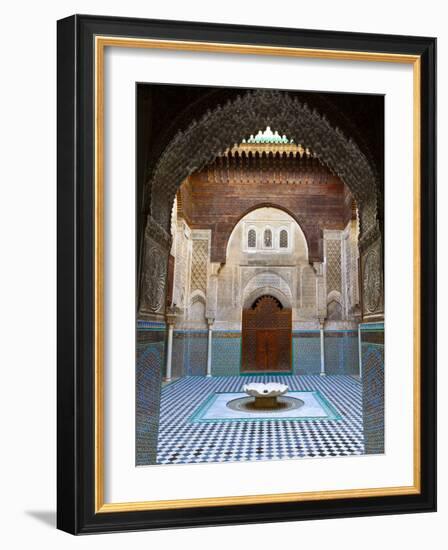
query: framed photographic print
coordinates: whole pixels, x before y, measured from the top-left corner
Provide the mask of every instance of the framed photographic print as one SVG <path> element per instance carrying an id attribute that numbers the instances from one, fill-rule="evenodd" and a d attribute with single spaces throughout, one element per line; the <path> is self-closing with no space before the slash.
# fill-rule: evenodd
<path id="1" fill-rule="evenodd" d="M 103 17 L 77 15 L 58 21 L 58 527 L 73 534 L 114 531 L 434 511 L 436 498 L 435 429 L 436 248 L 435 210 L 435 39 L 429 38 Z"/>

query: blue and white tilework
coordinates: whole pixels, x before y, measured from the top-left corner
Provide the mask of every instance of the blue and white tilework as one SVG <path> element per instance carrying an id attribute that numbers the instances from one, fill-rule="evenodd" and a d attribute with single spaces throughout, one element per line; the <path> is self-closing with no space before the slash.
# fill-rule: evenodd
<path id="1" fill-rule="evenodd" d="M 263 460 L 364 455 L 361 394 L 361 383 L 353 377 L 344 375 L 322 377 L 310 375 L 298 376 L 258 376 L 227 376 L 210 378 L 194 376 L 182 378 L 164 387 L 162 391 L 157 458 L 157 464 L 172 464 Z M 287 383 L 291 391 L 318 391 L 339 416 L 339 420 L 322 419 L 262 420 L 249 422 L 240 420 L 229 421 L 195 422 L 193 414 L 216 392 L 241 392 L 243 385 L 249 381 L 265 382 L 274 381 Z"/>
<path id="2" fill-rule="evenodd" d="M 384 323 L 367 323 L 361 325 L 362 373 L 363 397 L 363 417 L 366 454 L 380 454 L 384 453 L 385 440 L 384 439 L 384 417 L 385 399 L 384 380 L 385 376 L 384 369 Z"/>

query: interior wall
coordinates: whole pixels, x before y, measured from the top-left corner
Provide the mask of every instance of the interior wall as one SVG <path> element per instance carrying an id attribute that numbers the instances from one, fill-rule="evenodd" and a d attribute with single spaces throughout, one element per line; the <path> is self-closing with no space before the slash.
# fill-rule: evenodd
<path id="1" fill-rule="evenodd" d="M 339 178 L 322 165 L 317 158 L 281 153 L 274 154 L 268 151 L 235 157 L 230 154 L 219 157 L 208 167 L 189 176 L 180 189 L 182 203 L 183 215 L 191 227 L 208 228 L 212 230 L 211 256 L 214 262 L 225 262 L 228 239 L 238 221 L 247 213 L 262 203 L 283 208 L 286 212 L 293 213 L 308 241 L 310 260 L 317 261 L 322 259 L 322 250 L 320 246 L 321 233 L 324 228 L 343 229 L 352 215 L 351 206 L 352 196 Z"/>
<path id="2" fill-rule="evenodd" d="M 356 307 L 358 294 L 357 253 L 357 221 L 352 219 L 343 230 L 324 230 L 323 237 L 324 262 L 316 266 L 309 263 L 307 240 L 297 222 L 284 211 L 271 207 L 262 207 L 249 213 L 238 222 L 228 240 L 225 264 L 216 264 L 211 261 L 212 231 L 207 229 L 192 229 L 182 215 L 186 204 L 179 206 L 176 200 L 173 211 L 171 254 L 174 258 L 174 283 L 172 308 L 176 311 L 173 340 L 172 377 L 203 375 L 207 372 L 208 324 L 212 329 L 212 345 L 211 374 L 215 376 L 239 375 L 241 367 L 241 328 L 242 308 L 250 306 L 261 294 L 271 294 L 292 310 L 293 327 L 292 340 L 292 372 L 299 374 L 318 374 L 321 369 L 320 346 L 320 319 L 326 317 L 324 342 L 327 374 L 359 374 L 359 362 Z M 282 229 L 288 230 L 287 249 L 280 249 L 279 236 Z M 263 241 L 265 228 L 272 231 L 272 248 L 265 248 Z M 334 319 L 329 316 L 330 306 L 336 299 L 340 316 Z M 250 248 L 247 235 L 251 229 L 256 231 L 256 247 Z"/>

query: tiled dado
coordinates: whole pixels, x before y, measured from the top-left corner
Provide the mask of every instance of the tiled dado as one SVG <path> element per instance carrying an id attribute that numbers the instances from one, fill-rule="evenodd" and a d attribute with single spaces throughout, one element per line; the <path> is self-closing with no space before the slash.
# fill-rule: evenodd
<path id="1" fill-rule="evenodd" d="M 149 457 L 155 458 L 159 425 L 159 414 L 162 376 L 164 368 L 165 356 L 166 327 L 164 323 L 154 323 L 139 321 L 137 325 L 136 336 L 136 361 L 135 365 L 136 373 L 136 465 L 143 464 Z"/>
<path id="2" fill-rule="evenodd" d="M 357 331 L 349 330 L 329 330 L 324 332 L 325 372 L 330 375 L 334 374 L 355 375 L 359 375 L 359 362 L 358 339 Z M 306 331 L 293 331 L 293 370 L 295 374 L 319 374 L 321 369 L 320 360 L 320 330 L 308 330 Z"/>
<path id="3" fill-rule="evenodd" d="M 172 370 L 172 378 L 179 378 L 183 376 L 202 376 L 206 375 L 208 333 L 207 329 L 197 330 L 183 330 L 174 330 L 173 341 Z M 325 332 L 324 340 L 325 350 L 325 368 L 327 375 L 336 374 L 355 375 L 359 374 L 359 363 L 358 336 L 356 331 L 348 330 L 341 331 L 331 330 Z M 241 369 L 241 350 L 242 340 L 241 331 L 235 330 L 215 330 L 212 336 L 212 376 L 234 376 L 239 374 Z M 320 360 L 320 334 L 318 330 L 295 330 L 292 335 L 292 373 L 302 375 L 319 374 L 321 369 Z M 165 341 L 166 337 L 166 326 L 162 323 L 139 321 L 137 331 L 137 353 L 145 348 L 149 343 Z M 366 341 L 377 341 L 379 337 L 377 331 L 369 328 L 365 337 Z M 162 356 L 161 369 L 165 373 L 165 361 Z"/>
<path id="4" fill-rule="evenodd" d="M 155 458 L 159 426 L 159 417 L 162 376 L 164 360 L 164 350 L 165 344 L 163 339 L 158 341 L 148 341 L 143 345 L 140 341 L 137 347 L 136 362 L 136 465 L 145 464 L 149 457 Z"/>
<path id="5" fill-rule="evenodd" d="M 172 367 L 173 377 L 190 376 L 202 376 L 206 374 L 208 339 L 208 330 L 175 330 L 173 340 L 173 354 Z M 240 331 L 213 331 L 212 344 L 212 376 L 225 376 L 238 375 L 240 370 L 241 354 L 241 335 Z"/>
<path id="6" fill-rule="evenodd" d="M 357 331 L 346 331 L 326 331 L 324 340 L 325 346 L 325 372 L 330 375 L 332 374 L 359 375 L 359 359 L 358 336 Z"/>
<path id="7" fill-rule="evenodd" d="M 292 348 L 293 373 L 301 375 L 308 374 L 320 374 L 320 332 L 318 331 L 308 330 L 310 331 L 293 331 Z"/>
<path id="8" fill-rule="evenodd" d="M 241 349 L 242 339 L 240 331 L 217 331 L 213 333 L 212 358 L 212 374 L 215 376 L 234 376 L 240 374 L 241 362 Z"/>
<path id="9" fill-rule="evenodd" d="M 172 367 L 173 377 L 190 376 L 202 376 L 206 374 L 207 354 L 207 330 L 175 330 L 173 337 L 173 346 Z"/>
<path id="10" fill-rule="evenodd" d="M 361 340 L 362 367 L 363 418 L 365 445 L 366 453 L 371 454 L 384 453 L 384 397 L 385 393 L 384 384 L 384 323 L 367 323 L 360 326 Z"/>
<path id="11" fill-rule="evenodd" d="M 162 322 L 147 321 L 139 320 L 137 322 L 137 331 L 142 330 L 148 329 L 161 330 L 165 330 L 166 328 L 166 324 Z"/>
<path id="12" fill-rule="evenodd" d="M 207 330 L 183 330 L 174 330 L 173 345 L 172 374 L 175 379 L 183 376 L 202 376 L 206 374 L 207 356 Z M 357 331 L 347 330 L 343 331 L 325 331 L 325 347 L 326 374 L 336 374 L 355 375 L 359 374 L 359 363 L 358 336 Z M 242 340 L 241 331 L 235 330 L 227 331 L 215 330 L 212 337 L 212 376 L 234 376 L 239 374 L 241 369 L 241 348 Z M 320 334 L 318 330 L 307 331 L 293 331 L 292 338 L 292 373 L 297 374 L 320 374 Z"/>

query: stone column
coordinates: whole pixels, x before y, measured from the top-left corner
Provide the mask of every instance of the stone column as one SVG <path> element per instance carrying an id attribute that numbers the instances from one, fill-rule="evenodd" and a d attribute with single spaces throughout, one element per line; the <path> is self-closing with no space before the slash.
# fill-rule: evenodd
<path id="1" fill-rule="evenodd" d="M 221 266 L 219 263 L 212 262 L 209 266 L 209 273 L 207 289 L 206 317 L 208 325 L 207 357 L 206 377 L 212 377 L 212 350 L 213 332 L 212 328 L 215 320 L 217 309 L 218 278 L 218 276 Z"/>
<path id="2" fill-rule="evenodd" d="M 314 262 L 313 267 L 316 277 L 316 289 L 317 315 L 319 319 L 325 319 L 327 315 L 326 290 L 324 272 L 324 264 L 321 262 Z"/>
<path id="3" fill-rule="evenodd" d="M 359 375 L 362 380 L 362 349 L 361 330 L 361 324 L 358 324 L 358 345 L 359 365 Z"/>
<path id="4" fill-rule="evenodd" d="M 320 376 L 324 376 L 326 375 L 325 368 L 325 358 L 324 337 L 324 321 L 320 319 Z"/>
<path id="5" fill-rule="evenodd" d="M 172 356 L 173 334 L 173 330 L 174 328 L 172 324 L 169 324 L 168 327 L 167 351 L 166 356 L 166 375 L 165 379 L 166 381 L 170 381 L 172 377 Z"/>
<path id="6" fill-rule="evenodd" d="M 171 381 L 172 377 L 172 358 L 173 338 L 175 319 L 175 315 L 172 313 L 167 313 L 166 317 L 166 321 L 168 325 L 167 347 L 166 354 L 166 372 L 165 381 Z"/>
<path id="7" fill-rule="evenodd" d="M 207 365 L 206 376 L 211 378 L 212 374 L 212 338 L 213 332 L 212 327 L 214 322 L 214 318 L 209 318 L 207 319 L 208 325 L 208 336 L 207 359 Z"/>

